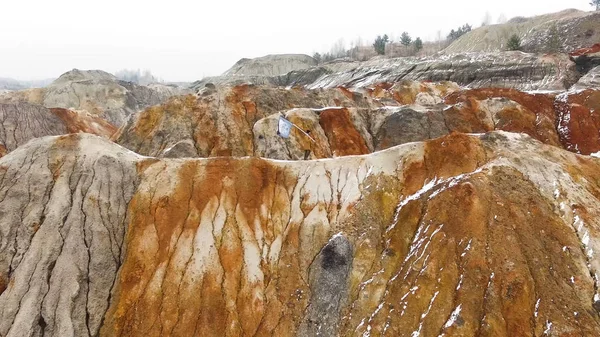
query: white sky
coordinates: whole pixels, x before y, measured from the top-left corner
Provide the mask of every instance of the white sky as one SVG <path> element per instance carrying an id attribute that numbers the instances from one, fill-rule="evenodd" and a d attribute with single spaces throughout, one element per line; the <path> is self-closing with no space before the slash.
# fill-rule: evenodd
<path id="1" fill-rule="evenodd" d="M 291 2 L 282 0 L 212 0 L 208 1 L 156 0 L 1 0 L 0 7 L 0 76 L 26 80 L 56 77 L 71 69 L 100 69 L 112 72 L 122 69 L 149 69 L 155 75 L 169 81 L 193 81 L 209 75 L 219 75 L 240 59 L 278 53 L 307 53 L 326 51 L 342 37 L 348 45 L 359 37 L 368 43 L 380 33 L 398 37 L 402 31 L 408 31 L 413 37 L 420 36 L 425 40 L 433 40 L 440 29 L 445 37 L 451 29 L 468 22 L 476 27 L 480 25 L 486 12 L 490 12 L 494 21 L 502 14 L 509 18 L 516 16 L 528 16 L 559 11 L 568 8 L 592 10 L 588 0 L 482 0 L 478 1 L 458 0 L 449 1 L 433 0 L 404 1 L 400 0 L 359 1 L 305 0 Z"/>

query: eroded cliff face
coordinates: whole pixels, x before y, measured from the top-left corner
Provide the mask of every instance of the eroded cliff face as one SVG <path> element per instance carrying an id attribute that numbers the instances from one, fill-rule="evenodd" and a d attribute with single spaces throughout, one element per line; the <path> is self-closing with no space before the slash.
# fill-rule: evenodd
<path id="1" fill-rule="evenodd" d="M 408 144 L 367 155 L 315 161 L 284 162 L 256 158 L 162 159 L 143 157 L 99 137 L 83 134 L 43 138 L 28 143 L 0 160 L 0 335 L 5 336 L 315 336 L 373 336 L 377 335 L 450 336 L 597 336 L 600 332 L 598 279 L 600 160 L 544 144 L 524 134 L 493 132 L 483 135 L 452 134 L 435 140 Z"/>
<path id="2" fill-rule="evenodd" d="M 105 311 L 109 304 L 115 276 L 122 263 L 126 227 L 125 218 L 128 203 L 135 189 L 137 176 L 134 156 L 125 152 L 110 151 L 112 146 L 107 140 L 87 134 L 78 134 L 34 140 L 2 158 L 0 164 L 0 238 L 0 336 L 86 336 L 97 335 Z"/>
<path id="3" fill-rule="evenodd" d="M 191 95 L 174 98 L 165 104 L 150 108 L 132 117 L 114 138 L 116 142 L 140 154 L 154 156 L 172 156 L 181 149 L 186 157 L 233 156 L 238 157 L 252 155 L 254 151 L 254 136 L 252 130 L 254 124 L 263 118 L 296 107 L 318 108 L 343 105 L 348 106 L 367 105 L 361 102 L 357 103 L 342 90 L 321 91 L 321 90 L 309 91 L 297 88 L 289 89 L 240 85 L 242 86 L 220 88 L 206 92 L 198 97 Z"/>
<path id="4" fill-rule="evenodd" d="M 140 154 L 159 157 L 174 157 L 255 156 L 276 159 L 299 160 L 304 158 L 305 150 L 310 150 L 312 159 L 365 154 L 402 144 L 436 138 L 453 132 L 480 133 L 498 130 L 527 134 L 547 144 L 562 147 L 576 153 L 591 154 L 600 151 L 599 126 L 595 113 L 600 107 L 600 91 L 594 90 L 542 93 L 528 93 L 513 89 L 489 88 L 466 90 L 451 82 L 425 82 L 404 81 L 393 84 L 382 83 L 363 89 L 334 88 L 330 89 L 278 88 L 245 85 L 230 87 L 205 88 L 196 96 L 178 97 L 165 104 L 148 109 L 134 116 L 114 138 L 116 142 Z M 277 121 L 282 114 L 302 130 L 293 129 L 289 140 L 277 136 Z"/>
<path id="5" fill-rule="evenodd" d="M 117 130 L 115 126 L 100 117 L 90 114 L 85 111 L 76 111 L 59 108 L 48 109 L 54 114 L 59 117 L 67 129 L 67 133 L 88 133 L 104 137 L 109 138 L 115 134 Z"/>
<path id="6" fill-rule="evenodd" d="M 303 86 L 311 89 L 343 87 L 352 88 L 364 88 L 384 82 L 396 83 L 403 80 L 420 81 L 453 81 L 462 86 L 468 86 L 472 88 L 494 87 L 505 88 L 513 88 L 521 90 L 564 90 L 570 88 L 582 75 L 578 70 L 575 63 L 565 54 L 546 55 L 517 52 L 496 52 L 494 53 L 461 53 L 418 58 L 414 57 L 400 58 L 375 58 L 364 62 L 340 60 L 314 67 L 292 71 L 284 75 L 273 76 L 263 75 L 233 76 L 227 75 L 207 78 L 194 83 L 193 88 L 198 90 L 208 83 L 223 85 L 253 84 L 258 85 L 293 86 Z"/>
<path id="7" fill-rule="evenodd" d="M 59 118 L 43 107 L 24 103 L 19 104 L 0 104 L 0 156 L 4 155 L 20 146 L 31 139 L 49 135 L 57 135 L 66 133 L 66 128 Z"/>
<path id="8" fill-rule="evenodd" d="M 578 82 L 573 86 L 573 89 L 579 90 L 583 89 L 587 89 L 600 88 L 600 66 L 596 66 L 596 67 L 590 70 L 587 74 L 580 78 Z"/>
<path id="9" fill-rule="evenodd" d="M 0 157 L 15 149 L 30 140 L 36 138 L 51 135 L 61 135 L 69 133 L 74 133 L 85 132 L 109 138 L 117 131 L 113 125 L 98 117 L 90 115 L 82 111 L 73 111 L 65 109 L 48 109 L 41 106 L 27 103 L 6 104 L 0 103 Z"/>

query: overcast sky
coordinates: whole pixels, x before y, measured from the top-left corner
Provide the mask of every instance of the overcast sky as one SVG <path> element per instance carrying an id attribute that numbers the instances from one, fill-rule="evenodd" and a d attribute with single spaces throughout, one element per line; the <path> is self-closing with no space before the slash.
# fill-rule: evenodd
<path id="1" fill-rule="evenodd" d="M 399 36 L 402 31 L 408 31 L 413 37 L 420 36 L 425 40 L 434 40 L 438 30 L 442 30 L 445 36 L 449 30 L 467 22 L 479 27 L 486 12 L 490 13 L 494 21 L 502 14 L 508 18 L 554 12 L 569 8 L 592 10 L 588 0 L 501 0 L 405 1 L 399 0 L 359 1 L 305 0 L 292 2 L 280 0 L 251 0 L 239 1 L 227 0 L 195 1 L 173 0 L 108 0 L 96 1 L 74 0 L 1 0 L 0 5 L 0 76 L 26 80 L 57 77 L 70 69 L 100 69 L 112 72 L 122 69 L 149 69 L 155 75 L 169 81 L 193 81 L 209 75 L 219 75 L 239 59 L 278 53 L 302 53 L 311 54 L 316 51 L 326 51 L 342 37 L 348 45 L 359 37 L 366 41 L 372 41 L 378 33 Z"/>

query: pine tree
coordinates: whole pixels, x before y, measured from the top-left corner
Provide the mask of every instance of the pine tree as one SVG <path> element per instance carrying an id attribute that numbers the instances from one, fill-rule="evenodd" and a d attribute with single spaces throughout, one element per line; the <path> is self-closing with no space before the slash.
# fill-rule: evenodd
<path id="1" fill-rule="evenodd" d="M 456 32 L 453 28 L 449 34 L 448 33 L 447 39 L 451 41 L 455 39 L 456 39 Z"/>
<path id="2" fill-rule="evenodd" d="M 508 39 L 506 47 L 508 51 L 516 51 L 521 49 L 521 39 L 517 34 L 514 34 Z"/>
<path id="3" fill-rule="evenodd" d="M 420 37 L 417 37 L 414 42 L 415 49 L 417 52 L 423 49 L 423 43 Z"/>
<path id="4" fill-rule="evenodd" d="M 548 53 L 557 53 L 561 51 L 562 49 L 562 45 L 559 31 L 556 24 L 555 24 L 550 27 L 550 28 L 548 32 L 548 38 L 546 48 Z"/>
<path id="5" fill-rule="evenodd" d="M 600 0 L 591 0 L 590 4 L 591 6 L 595 6 L 596 7 L 596 11 L 600 11 Z"/>
<path id="6" fill-rule="evenodd" d="M 471 31 L 472 30 L 472 26 L 468 24 L 466 24 L 461 27 L 460 26 L 456 32 L 453 28 L 452 30 L 447 37 L 447 40 L 452 41 L 453 41 L 457 39 L 463 35 Z"/>
<path id="7" fill-rule="evenodd" d="M 386 45 L 389 40 L 389 39 L 386 33 L 383 37 L 378 35 L 373 45 L 374 48 L 378 55 L 383 55 L 385 54 L 385 49 Z"/>
<path id="8" fill-rule="evenodd" d="M 313 58 L 316 60 L 317 64 L 320 64 L 322 60 L 322 57 L 320 53 L 316 52 L 313 54 Z"/>
<path id="9" fill-rule="evenodd" d="M 412 38 L 410 36 L 407 32 L 403 32 L 400 40 L 401 44 L 405 46 L 409 46 L 412 42 Z"/>

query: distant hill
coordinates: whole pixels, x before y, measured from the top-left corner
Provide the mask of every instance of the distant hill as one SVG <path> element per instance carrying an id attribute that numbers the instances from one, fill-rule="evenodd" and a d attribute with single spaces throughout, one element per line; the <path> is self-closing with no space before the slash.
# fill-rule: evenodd
<path id="1" fill-rule="evenodd" d="M 317 61 L 313 58 L 307 55 L 299 54 L 283 54 L 281 55 L 269 55 L 252 59 L 245 58 L 240 60 L 231 68 L 222 75 L 227 76 L 274 76 L 286 74 L 291 71 L 309 68 L 317 65 Z"/>
<path id="2" fill-rule="evenodd" d="M 526 52 L 542 53 L 555 51 L 568 52 L 579 48 L 593 45 L 600 42 L 600 12 L 585 12 L 573 9 L 569 9 L 560 12 L 527 18 L 521 17 L 516 17 L 503 24 L 489 25 L 475 29 L 459 38 L 442 51 L 447 54 L 470 52 L 492 52 L 505 50 L 507 41 L 514 33 L 522 39 L 522 50 Z"/>
<path id="3" fill-rule="evenodd" d="M 0 103 L 15 103 L 24 102 L 41 105 L 47 108 L 61 108 L 75 110 L 84 110 L 93 115 L 101 117 L 116 126 L 120 126 L 133 113 L 153 105 L 160 104 L 171 96 L 188 93 L 188 91 L 173 85 L 156 84 L 142 85 L 120 80 L 114 75 L 101 70 L 84 70 L 74 69 L 65 73 L 48 85 L 42 88 L 15 90 L 0 96 Z"/>
<path id="4" fill-rule="evenodd" d="M 49 79 L 29 81 L 20 81 L 15 79 L 9 78 L 0 78 L 0 90 L 19 90 L 31 88 L 39 88 L 44 87 L 48 85 L 54 81 L 54 79 Z"/>

